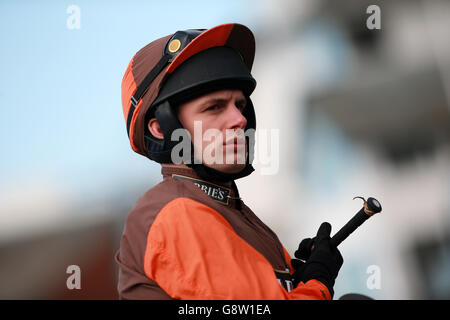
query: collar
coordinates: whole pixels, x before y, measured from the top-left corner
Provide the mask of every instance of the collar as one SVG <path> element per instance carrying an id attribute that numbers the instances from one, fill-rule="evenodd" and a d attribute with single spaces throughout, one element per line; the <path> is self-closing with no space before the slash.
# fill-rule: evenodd
<path id="1" fill-rule="evenodd" d="M 237 187 L 233 180 L 227 182 L 206 180 L 199 177 L 193 169 L 185 165 L 163 164 L 161 172 L 164 179 L 169 178 L 173 178 L 179 180 L 186 180 L 193 183 L 213 200 L 223 205 L 233 207 L 240 206 L 240 199 Z"/>

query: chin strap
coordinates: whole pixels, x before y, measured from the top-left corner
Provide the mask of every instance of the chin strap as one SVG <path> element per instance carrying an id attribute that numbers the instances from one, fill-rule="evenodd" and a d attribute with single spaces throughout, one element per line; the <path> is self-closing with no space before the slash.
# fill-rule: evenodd
<path id="1" fill-rule="evenodd" d="M 255 170 L 251 164 L 247 164 L 244 169 L 237 173 L 231 174 L 224 173 L 214 169 L 208 167 L 202 164 L 195 164 L 186 164 L 190 167 L 197 173 L 197 175 L 203 179 L 212 181 L 229 182 L 249 175 Z"/>

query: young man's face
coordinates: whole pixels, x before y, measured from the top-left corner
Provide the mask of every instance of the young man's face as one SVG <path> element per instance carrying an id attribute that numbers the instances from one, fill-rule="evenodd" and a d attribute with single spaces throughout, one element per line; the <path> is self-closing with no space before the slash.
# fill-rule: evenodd
<path id="1" fill-rule="evenodd" d="M 180 105 L 178 109 L 178 117 L 183 127 L 189 131 L 194 146 L 196 158 L 201 160 L 204 165 L 225 173 L 236 173 L 242 170 L 245 166 L 246 153 L 247 149 L 244 133 L 247 121 L 242 112 L 246 105 L 246 99 L 241 90 L 221 90 L 203 95 Z"/>

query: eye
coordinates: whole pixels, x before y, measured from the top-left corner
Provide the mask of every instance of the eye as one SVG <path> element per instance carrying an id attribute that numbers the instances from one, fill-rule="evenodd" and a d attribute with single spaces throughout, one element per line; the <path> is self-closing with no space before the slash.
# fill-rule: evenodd
<path id="1" fill-rule="evenodd" d="M 238 102 L 236 105 L 236 106 L 241 112 L 242 113 L 246 107 L 246 101 L 241 101 L 243 102 Z"/>
<path id="2" fill-rule="evenodd" d="M 206 108 L 206 111 L 213 111 L 218 110 L 222 107 L 219 106 L 221 105 L 215 104 L 213 105 L 212 105 Z"/>

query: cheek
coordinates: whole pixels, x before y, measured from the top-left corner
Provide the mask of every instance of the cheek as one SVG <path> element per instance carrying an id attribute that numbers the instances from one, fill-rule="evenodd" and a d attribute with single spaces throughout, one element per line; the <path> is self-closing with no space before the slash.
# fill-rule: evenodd
<path id="1" fill-rule="evenodd" d="M 182 127 L 186 129 L 192 134 L 193 125 L 193 121 L 192 121 L 183 113 L 179 113 L 178 115 L 178 119 L 182 126 Z"/>
<path id="2" fill-rule="evenodd" d="M 223 123 L 214 118 L 202 117 L 198 115 L 194 116 L 187 114 L 179 114 L 179 120 L 181 124 L 190 134 L 191 140 L 195 148 L 203 150 L 207 147 L 215 149 L 214 145 L 219 142 L 221 145 L 226 138 L 226 135 L 222 133 L 218 138 L 216 143 L 215 135 L 219 132 L 224 132 L 224 130 L 219 130 L 223 127 Z M 212 135 L 215 138 L 211 138 Z"/>
<path id="3" fill-rule="evenodd" d="M 181 112 L 178 114 L 178 118 L 180 123 L 184 129 L 186 129 L 189 133 L 192 142 L 194 143 L 195 142 L 195 138 L 194 134 L 199 130 L 195 130 L 195 121 L 199 121 L 190 113 L 185 110 L 183 110 L 187 112 Z"/>

